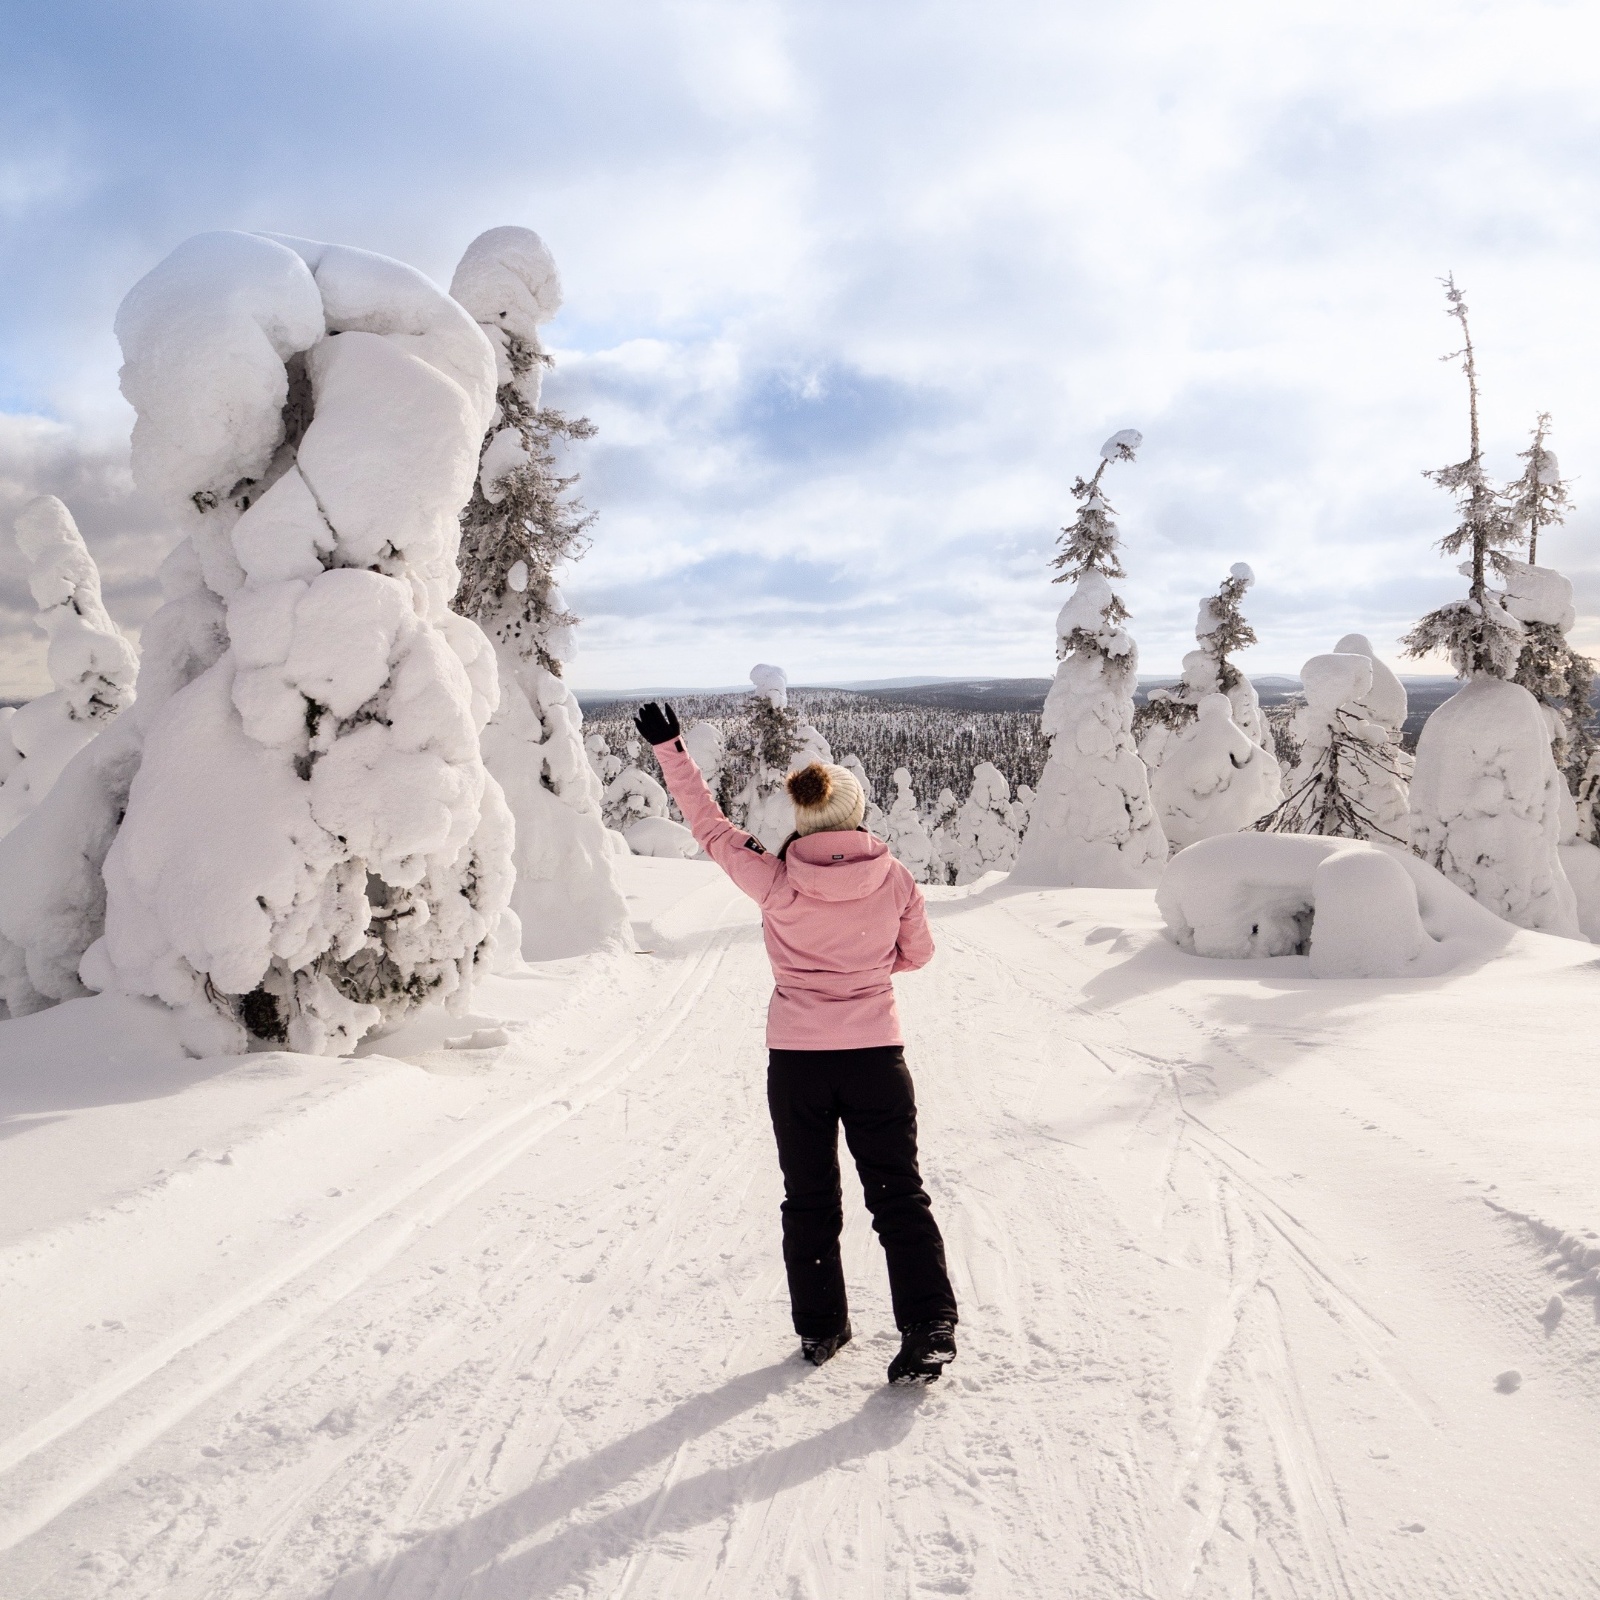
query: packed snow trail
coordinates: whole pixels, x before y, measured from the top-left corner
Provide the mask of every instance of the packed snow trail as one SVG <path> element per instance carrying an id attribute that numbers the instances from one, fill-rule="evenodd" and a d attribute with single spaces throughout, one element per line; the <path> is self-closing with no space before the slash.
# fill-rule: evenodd
<path id="1" fill-rule="evenodd" d="M 573 963 L 494 986 L 484 1008 L 511 1019 L 510 1045 L 444 1051 L 421 1031 L 380 1042 L 416 1065 L 374 1057 L 254 1119 L 227 1152 L 74 1214 L 64 1202 L 0 1255 L 0 1292 L 30 1320 L 5 1338 L 12 1393 L 0 1448 L 0 1593 L 10 1596 L 355 1597 L 1004 1596 L 1587 1597 L 1600 1587 L 1593 1486 L 1600 1463 L 1600 1185 L 1593 1166 L 1600 1093 L 1586 1042 L 1598 974 L 1584 946 L 1528 934 L 1481 972 L 1413 983 L 1315 983 L 1298 962 L 1200 962 L 1161 942 L 1147 891 L 934 891 L 935 965 L 898 981 L 920 1101 L 924 1166 L 962 1304 L 961 1359 L 927 1392 L 882 1386 L 894 1340 L 880 1253 L 847 1168 L 845 1255 L 857 1341 L 815 1372 L 795 1357 L 778 1249 L 779 1184 L 763 1100 L 762 1018 L 768 981 L 754 910 L 700 863 L 628 863 L 646 954 Z M 100 1107 L 44 1125 L 18 1120 L 10 1148 L 67 1151 L 127 1109 Z M 253 1057 L 207 1092 L 259 1095 L 303 1058 Z M 22 1023 L 35 1051 L 82 1013 L 66 1008 Z M 197 1102 L 196 1085 L 169 1100 L 169 1121 Z"/>

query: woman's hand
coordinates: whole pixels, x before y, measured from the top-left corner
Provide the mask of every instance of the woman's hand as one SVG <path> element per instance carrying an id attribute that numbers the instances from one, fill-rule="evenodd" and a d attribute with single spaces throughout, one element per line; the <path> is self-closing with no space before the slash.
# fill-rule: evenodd
<path id="1" fill-rule="evenodd" d="M 664 709 L 655 702 L 648 702 L 640 707 L 634 718 L 634 724 L 641 737 L 652 747 L 678 740 L 681 731 L 678 719 L 670 703 Z"/>

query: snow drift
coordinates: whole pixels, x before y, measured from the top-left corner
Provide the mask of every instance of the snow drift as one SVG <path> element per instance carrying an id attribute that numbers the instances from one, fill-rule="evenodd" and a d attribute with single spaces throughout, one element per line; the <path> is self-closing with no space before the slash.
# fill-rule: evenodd
<path id="1" fill-rule="evenodd" d="M 1501 950 L 1513 935 L 1509 926 L 1407 850 L 1379 843 L 1331 837 L 1246 833 L 1203 840 L 1181 851 L 1169 864 L 1155 895 L 1170 939 L 1196 956 L 1236 959 L 1308 955 L 1314 978 L 1397 978 L 1434 976 Z"/>

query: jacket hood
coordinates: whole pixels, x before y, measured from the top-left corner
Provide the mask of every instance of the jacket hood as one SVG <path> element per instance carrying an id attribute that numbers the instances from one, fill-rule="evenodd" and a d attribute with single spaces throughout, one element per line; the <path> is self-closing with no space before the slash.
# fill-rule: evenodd
<path id="1" fill-rule="evenodd" d="M 850 901 L 864 898 L 880 887 L 888 877 L 893 859 L 886 843 L 863 831 L 820 831 L 791 841 L 784 856 L 789 881 L 798 893 L 812 899 L 827 901 Z"/>

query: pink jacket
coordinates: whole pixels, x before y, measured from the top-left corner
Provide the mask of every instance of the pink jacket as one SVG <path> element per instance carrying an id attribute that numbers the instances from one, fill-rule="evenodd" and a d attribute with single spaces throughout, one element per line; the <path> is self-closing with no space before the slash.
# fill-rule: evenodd
<path id="1" fill-rule="evenodd" d="M 668 785 L 698 843 L 759 906 L 776 986 L 768 1009 L 767 1046 L 774 1049 L 839 1050 L 902 1044 L 891 974 L 923 967 L 935 953 L 921 892 L 908 870 L 890 854 L 886 843 L 862 831 L 817 833 L 792 842 L 781 861 L 751 835 L 734 828 L 718 807 L 693 760 L 678 741 L 654 746 Z"/>

